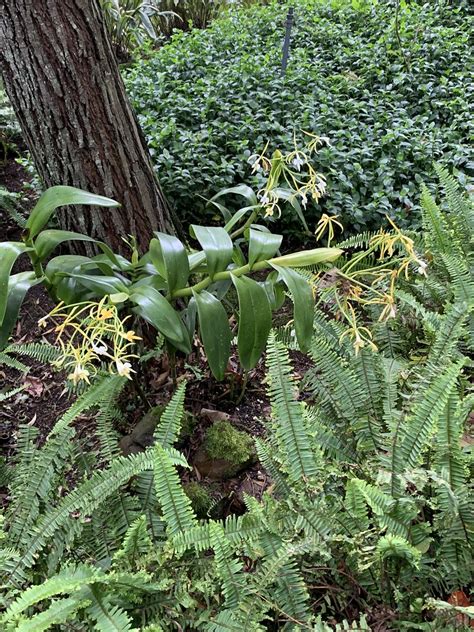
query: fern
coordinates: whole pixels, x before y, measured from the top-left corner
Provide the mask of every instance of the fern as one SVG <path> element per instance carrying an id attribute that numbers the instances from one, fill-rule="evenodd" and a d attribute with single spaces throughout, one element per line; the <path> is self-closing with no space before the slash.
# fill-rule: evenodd
<path id="1" fill-rule="evenodd" d="M 138 632 L 136 628 L 133 628 L 130 620 L 126 613 L 117 605 L 111 604 L 111 599 L 108 595 L 104 595 L 97 586 L 91 586 L 87 594 L 92 603 L 87 610 L 88 615 L 95 621 L 95 629 L 100 632 Z"/>
<path id="2" fill-rule="evenodd" d="M 77 611 L 82 609 L 88 606 L 90 602 L 86 599 L 80 600 L 77 598 L 67 598 L 54 600 L 47 609 L 35 615 L 28 619 L 20 621 L 15 628 L 16 632 L 42 632 L 49 629 L 55 625 L 64 624 L 77 615 Z"/>
<path id="3" fill-rule="evenodd" d="M 452 253 L 452 234 L 448 224 L 434 198 L 425 185 L 422 185 L 421 202 L 424 233 L 424 238 L 427 246 L 430 251 L 437 254 L 441 254 Z"/>
<path id="4" fill-rule="evenodd" d="M 46 545 L 56 532 L 72 521 L 71 515 L 78 511 L 80 515 L 86 516 L 92 513 L 109 497 L 133 476 L 146 469 L 150 469 L 153 465 L 153 456 L 149 451 L 128 457 L 118 457 L 108 469 L 97 472 L 89 479 L 79 485 L 54 508 L 45 513 L 34 528 L 29 538 L 22 547 L 20 558 L 15 564 L 8 568 L 11 583 L 21 583 L 24 579 L 24 571 L 33 565 L 38 554 Z"/>
<path id="5" fill-rule="evenodd" d="M 233 558 L 233 549 L 225 534 L 223 527 L 216 523 L 210 523 L 210 540 L 215 556 L 217 572 L 222 583 L 222 589 L 225 599 L 225 606 L 228 608 L 236 608 L 240 600 L 245 594 L 241 563 L 237 560 Z"/>
<path id="6" fill-rule="evenodd" d="M 123 384 L 125 379 L 116 375 L 110 376 L 103 377 L 92 384 L 71 406 L 56 423 L 48 436 L 48 439 L 59 433 L 76 419 L 78 415 L 107 401 L 114 400 L 118 390 Z"/>
<path id="7" fill-rule="evenodd" d="M 270 382 L 269 393 L 276 425 L 276 435 L 284 451 L 289 475 L 292 480 L 298 480 L 302 477 L 309 478 L 317 472 L 313 454 L 310 448 L 310 441 L 301 411 L 301 404 L 296 400 L 294 390 L 294 382 L 290 368 L 288 354 L 282 344 L 276 341 L 274 333 L 270 333 L 267 352 L 267 363 Z"/>
<path id="8" fill-rule="evenodd" d="M 314 336 L 311 346 L 310 353 L 315 365 L 314 369 L 309 371 L 305 379 L 305 384 L 314 389 L 320 395 L 320 402 L 323 407 L 327 407 L 328 412 L 340 418 L 352 418 L 353 412 L 360 409 L 362 392 L 356 379 L 353 369 L 322 337 Z"/>
<path id="9" fill-rule="evenodd" d="M 172 446 L 176 441 L 179 434 L 184 413 L 184 401 L 186 385 L 186 381 L 182 381 L 179 385 L 170 401 L 163 412 L 154 433 L 154 438 L 162 447 L 167 448 Z"/>
<path id="10" fill-rule="evenodd" d="M 435 164 L 435 170 L 439 178 L 441 186 L 443 190 L 448 207 L 450 220 L 455 221 L 456 229 L 454 232 L 459 243 L 464 249 L 466 254 L 471 252 L 472 244 L 472 237 L 474 233 L 474 206 L 468 198 L 460 192 L 460 187 L 455 179 L 445 168 L 438 164 Z"/>
<path id="11" fill-rule="evenodd" d="M 0 402 L 5 401 L 13 397 L 20 392 L 26 388 L 23 386 L 19 386 L 21 387 L 16 387 L 9 390 L 0 394 Z"/>
<path id="12" fill-rule="evenodd" d="M 464 324 L 468 315 L 467 307 L 465 303 L 453 303 L 444 316 L 437 330 L 434 342 L 429 352 L 426 364 L 428 372 L 435 374 L 443 364 L 446 358 L 452 357 L 462 334 Z"/>
<path id="13" fill-rule="evenodd" d="M 421 398 L 416 403 L 411 414 L 404 425 L 401 432 L 398 446 L 394 446 L 394 452 L 392 456 L 393 469 L 392 476 L 399 474 L 406 470 L 417 466 L 423 451 L 428 445 L 435 430 L 439 418 L 449 399 L 459 377 L 464 361 L 462 360 L 447 368 L 432 380 Z"/>
<path id="14" fill-rule="evenodd" d="M 2 351 L 6 354 L 14 354 L 29 357 L 42 363 L 51 363 L 59 358 L 61 354 L 61 350 L 50 343 L 30 343 L 26 344 L 11 344 Z"/>
<path id="15" fill-rule="evenodd" d="M 158 443 L 152 450 L 153 454 L 153 467 L 156 493 L 162 510 L 163 516 L 167 524 L 168 532 L 172 535 L 179 532 L 183 532 L 193 527 L 196 521 L 191 505 L 191 501 L 183 490 L 180 484 L 179 478 L 169 454 Z"/>
<path id="16" fill-rule="evenodd" d="M 8 608 L 1 620 L 5 623 L 11 620 L 32 606 L 42 601 L 49 599 L 54 596 L 76 591 L 77 589 L 95 582 L 104 574 L 97 569 L 86 565 L 78 565 L 75 567 L 67 566 L 58 574 L 50 578 L 44 583 L 26 589 Z"/>
<path id="17" fill-rule="evenodd" d="M 29 367 L 19 361 L 15 358 L 11 357 L 9 354 L 4 351 L 0 351 L 0 364 L 17 370 L 22 373 L 26 373 L 29 371 Z"/>
<path id="18" fill-rule="evenodd" d="M 56 473 L 58 468 L 65 463 L 66 459 L 71 453 L 71 440 L 75 433 L 73 429 L 65 428 L 62 432 L 46 443 L 41 450 L 36 451 L 33 458 L 28 462 L 24 472 L 17 471 L 17 476 L 21 478 L 22 484 L 17 487 L 14 501 L 9 508 L 11 525 L 10 530 L 10 538 L 13 545 L 20 545 L 23 541 L 24 537 L 31 529 L 40 512 L 40 503 L 47 501 L 53 490 L 53 486 L 56 480 Z"/>
<path id="19" fill-rule="evenodd" d="M 145 516 L 140 516 L 130 526 L 125 535 L 122 546 L 114 556 L 114 561 L 124 559 L 132 563 L 132 564 L 140 557 L 151 550 L 152 546 L 152 542 L 147 531 L 147 524 Z"/>

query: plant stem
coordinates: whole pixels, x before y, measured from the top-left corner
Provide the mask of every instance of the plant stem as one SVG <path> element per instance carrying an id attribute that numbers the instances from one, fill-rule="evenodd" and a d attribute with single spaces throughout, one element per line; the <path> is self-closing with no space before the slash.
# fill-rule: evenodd
<path id="1" fill-rule="evenodd" d="M 240 392 L 239 396 L 236 401 L 236 405 L 238 406 L 242 400 L 245 394 L 249 376 L 249 371 L 244 370 L 244 374 L 243 379 L 241 392 Z"/>
<path id="2" fill-rule="evenodd" d="M 258 271 L 269 267 L 268 261 L 260 261 L 251 266 L 248 264 L 237 268 L 216 273 L 213 278 L 209 277 L 204 278 L 203 280 L 192 286 L 180 289 L 172 293 L 172 299 L 189 296 L 193 295 L 193 291 L 198 292 L 209 286 L 212 282 L 230 279 L 231 275 L 238 277 L 253 271 Z"/>
<path id="3" fill-rule="evenodd" d="M 230 238 L 233 240 L 238 236 L 244 233 L 246 229 L 250 227 L 253 222 L 254 222 L 258 215 L 259 210 L 254 210 L 248 219 L 242 227 L 236 230 L 230 234 Z"/>

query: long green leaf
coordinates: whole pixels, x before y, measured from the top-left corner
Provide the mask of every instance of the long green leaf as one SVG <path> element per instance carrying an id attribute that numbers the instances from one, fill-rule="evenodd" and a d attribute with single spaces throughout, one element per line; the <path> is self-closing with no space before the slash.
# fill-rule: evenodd
<path id="1" fill-rule="evenodd" d="M 113 276 L 108 276 L 92 275 L 72 273 L 71 277 L 82 285 L 100 296 L 104 296 L 117 293 L 124 293 L 128 295 L 128 289 L 126 284 L 121 280 Z"/>
<path id="2" fill-rule="evenodd" d="M 56 186 L 48 189 L 43 193 L 32 211 L 26 223 L 26 228 L 29 232 L 29 237 L 35 237 L 43 228 L 47 223 L 56 209 L 61 206 L 76 204 L 106 207 L 119 207 L 119 203 L 109 198 L 92 194 L 74 187 L 66 186 Z"/>
<path id="3" fill-rule="evenodd" d="M 41 282 L 41 279 L 37 279 L 33 271 L 28 271 L 9 276 L 9 280 L 6 304 L 6 309 L 0 329 L 0 349 L 3 349 L 6 344 L 15 324 L 17 320 L 19 311 L 27 291 L 33 286 Z"/>
<path id="4" fill-rule="evenodd" d="M 281 267 L 270 261 L 272 266 L 279 274 L 291 293 L 294 305 L 294 317 L 296 337 L 301 350 L 304 352 L 308 351 L 311 341 L 313 330 L 314 308 L 314 301 L 312 289 L 306 279 L 290 268 Z"/>
<path id="5" fill-rule="evenodd" d="M 45 230 L 39 234 L 34 243 L 35 250 L 37 255 L 40 260 L 43 260 L 51 254 L 58 245 L 66 241 L 76 241 L 97 242 L 93 238 L 83 234 L 71 231 L 57 230 Z"/>
<path id="6" fill-rule="evenodd" d="M 130 290 L 130 300 L 138 306 L 132 310 L 151 324 L 177 348 L 187 354 L 191 352 L 190 340 L 186 329 L 178 314 L 171 305 L 161 293 L 151 287 L 146 288 L 133 286 Z"/>
<path id="7" fill-rule="evenodd" d="M 233 194 L 242 196 L 248 201 L 250 205 L 255 206 L 259 205 L 257 197 L 254 191 L 249 186 L 244 184 L 241 184 L 236 186 L 228 188 L 222 190 L 213 197 L 210 201 L 212 202 L 220 197 L 225 196 L 223 195 Z"/>
<path id="8" fill-rule="evenodd" d="M 16 259 L 22 254 L 30 250 L 23 242 L 2 242 L 0 245 L 0 324 L 2 324 L 7 307 L 7 300 L 10 274 Z"/>
<path id="9" fill-rule="evenodd" d="M 225 230 L 230 233 L 234 226 L 241 220 L 243 216 L 256 208 L 256 206 L 247 206 L 249 207 L 244 207 L 235 212 L 232 216 L 227 222 L 224 227 Z"/>
<path id="10" fill-rule="evenodd" d="M 180 240 L 173 236 L 158 232 L 155 232 L 156 238 L 151 240 L 150 245 L 150 253 L 152 261 L 161 276 L 166 279 L 168 286 L 169 292 L 185 287 L 190 273 L 188 257 L 185 247 Z"/>
<path id="11" fill-rule="evenodd" d="M 207 291 L 203 291 L 199 293 L 193 292 L 197 307 L 201 337 L 211 370 L 216 379 L 223 380 L 230 353 L 231 335 L 227 314 L 220 301 Z"/>
<path id="12" fill-rule="evenodd" d="M 261 231 L 251 227 L 249 233 L 249 250 L 248 261 L 250 266 L 253 266 L 255 262 L 267 260 L 274 256 L 280 247 L 283 237 L 284 236 Z"/>
<path id="13" fill-rule="evenodd" d="M 247 370 L 254 368 L 264 351 L 271 327 L 271 306 L 265 288 L 254 280 L 247 277 L 231 277 L 237 291 L 239 303 L 238 349 L 241 364 Z"/>
<path id="14" fill-rule="evenodd" d="M 209 275 L 212 279 L 216 272 L 223 271 L 232 260 L 233 246 L 232 241 L 225 229 L 220 227 L 205 227 L 192 224 L 191 228 L 197 240 L 198 240 L 206 255 L 207 269 Z"/>
<path id="15" fill-rule="evenodd" d="M 60 273 L 72 273 L 74 269 L 85 264 L 92 264 L 93 260 L 89 257 L 78 255 L 60 255 L 50 260 L 47 265 L 45 271 L 45 275 L 51 284 L 55 284 L 57 280 L 56 274 Z"/>

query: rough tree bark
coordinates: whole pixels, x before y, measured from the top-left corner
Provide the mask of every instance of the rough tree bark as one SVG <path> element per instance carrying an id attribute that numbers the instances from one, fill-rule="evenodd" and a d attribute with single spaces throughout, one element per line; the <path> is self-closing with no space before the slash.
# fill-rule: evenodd
<path id="1" fill-rule="evenodd" d="M 146 246 L 153 229 L 174 232 L 173 221 L 154 174 L 144 139 L 128 100 L 104 24 L 97 0 L 0 0 L 0 65 L 7 93 L 11 101 L 40 176 L 46 186 L 66 184 L 114 198 L 123 205 L 120 209 L 109 210 L 72 208 L 59 214 L 62 227 L 83 232 L 106 241 L 116 250 L 123 250 L 122 235 L 135 234 L 141 247 Z"/>

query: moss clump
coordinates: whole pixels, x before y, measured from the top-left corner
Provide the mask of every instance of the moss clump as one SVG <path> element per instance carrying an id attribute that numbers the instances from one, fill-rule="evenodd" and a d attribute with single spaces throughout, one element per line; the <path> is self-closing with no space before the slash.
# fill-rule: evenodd
<path id="1" fill-rule="evenodd" d="M 236 429 L 227 421 L 222 420 L 214 423 L 207 431 L 204 446 L 207 453 L 210 458 L 216 460 L 223 459 L 235 465 L 241 465 L 251 460 L 254 455 L 254 443 L 252 438 L 246 433 Z"/>
<path id="2" fill-rule="evenodd" d="M 199 518 L 203 518 L 207 517 L 209 511 L 213 504 L 213 499 L 209 491 L 202 485 L 194 481 L 184 484 L 184 490 L 191 502 L 194 511 Z"/>

